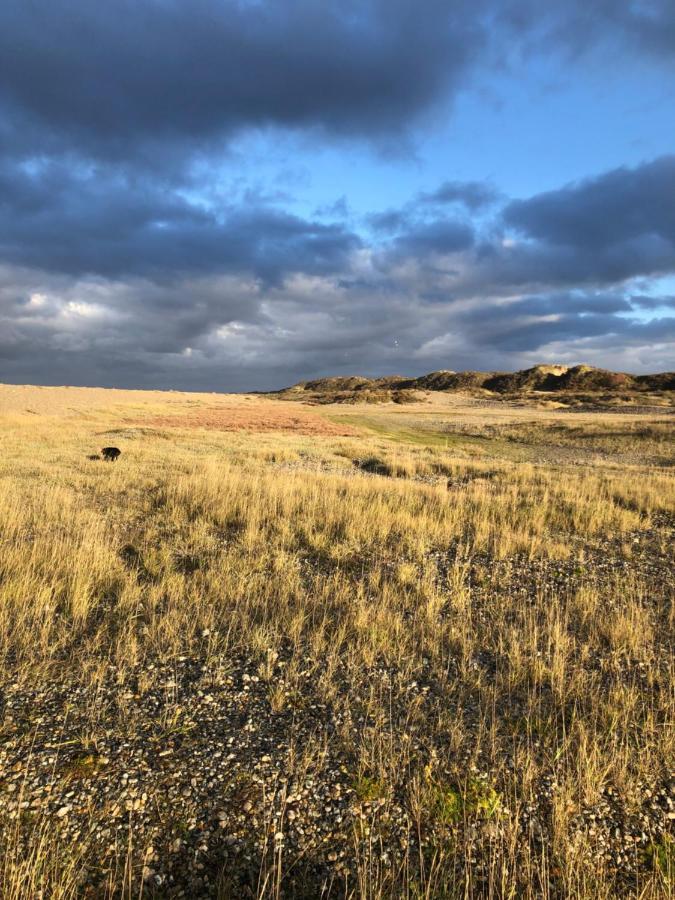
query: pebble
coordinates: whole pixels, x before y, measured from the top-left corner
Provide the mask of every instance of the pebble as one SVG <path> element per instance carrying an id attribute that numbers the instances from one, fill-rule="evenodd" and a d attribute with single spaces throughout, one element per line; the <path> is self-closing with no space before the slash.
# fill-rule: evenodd
<path id="1" fill-rule="evenodd" d="M 519 759 L 514 748 L 526 736 L 509 730 L 497 774 L 475 753 L 482 712 L 474 697 L 482 683 L 492 683 L 501 661 L 486 650 L 474 654 L 463 671 L 456 652 L 446 654 L 440 673 L 433 659 L 417 660 L 409 671 L 377 658 L 355 676 L 346 666 L 333 673 L 332 695 L 322 696 L 317 684 L 323 663 L 305 649 L 298 656 L 282 647 L 260 659 L 243 655 L 146 660 L 137 671 L 125 672 L 122 690 L 119 671 L 110 667 L 91 688 L 75 676 L 26 686 L 13 681 L 2 690 L 3 731 L 0 743 L 0 808 L 17 823 L 24 815 L 57 818 L 61 839 L 72 844 L 94 840 L 90 879 L 121 871 L 131 836 L 137 875 L 151 884 L 144 891 L 194 898 L 216 896 L 214 863 L 226 861 L 241 897 L 251 870 L 259 870 L 262 848 L 276 848 L 284 858 L 310 859 L 320 878 L 353 878 L 368 852 L 379 868 L 412 865 L 441 841 L 466 841 L 466 863 L 479 883 L 486 866 L 485 847 L 496 853 L 513 827 L 523 850 L 551 843 L 551 810 L 566 776 L 562 761 L 553 763 L 549 737 L 540 733 L 527 745 L 539 773 L 529 786 L 525 804 L 506 802 L 520 786 Z M 579 809 L 569 823 L 570 833 L 588 839 L 596 860 L 605 855 L 629 880 L 648 865 L 650 844 L 663 840 L 675 816 L 672 784 L 664 779 L 642 786 L 643 805 L 636 810 L 612 784 L 597 804 Z M 410 810 L 410 785 L 425 786 L 426 765 L 436 778 L 451 778 L 459 770 L 480 784 L 491 784 L 494 775 L 506 780 L 495 785 L 502 798 L 500 817 L 489 819 L 477 813 L 452 827 L 425 821 L 421 834 Z M 489 570 L 496 579 L 507 564 L 520 574 L 509 582 L 524 610 L 530 609 L 532 591 L 553 591 L 556 585 L 574 584 L 574 562 L 556 561 L 555 569 L 527 559 L 494 561 Z M 376 765 L 384 735 L 400 758 L 400 771 L 386 769 L 386 796 L 358 798 L 360 772 L 345 748 L 366 747 Z M 624 659 L 619 670 L 598 655 L 583 662 L 610 686 L 623 679 L 648 692 L 655 667 L 641 668 Z M 493 587 L 471 584 L 471 626 L 481 629 L 486 621 L 485 594 Z M 72 761 L 85 755 L 75 736 L 94 732 L 97 764 L 77 773 Z M 269 688 L 283 678 L 293 699 L 276 712 L 271 709 Z M 513 693 L 505 720 L 516 726 L 528 712 L 527 701 Z M 450 553 L 433 561 L 441 576 L 446 577 L 454 561 Z M 460 723 L 466 742 L 453 746 L 448 722 Z M 451 635 L 451 610 L 441 610 L 437 623 Z M 622 572 L 607 552 L 607 573 Z M 635 554 L 645 553 L 650 541 L 645 536 Z M 531 662 L 544 666 L 546 649 L 543 654 Z M 93 882 L 90 896 L 102 896 Z M 415 629 L 418 621 L 401 619 Z"/>

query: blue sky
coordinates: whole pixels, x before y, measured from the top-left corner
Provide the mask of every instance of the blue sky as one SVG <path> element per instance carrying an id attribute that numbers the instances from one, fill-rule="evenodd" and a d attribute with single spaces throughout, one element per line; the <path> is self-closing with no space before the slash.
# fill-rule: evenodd
<path id="1" fill-rule="evenodd" d="M 0 381 L 222 390 L 265 389 L 326 373 L 417 374 L 437 368 L 515 369 L 539 362 L 580 363 L 641 372 L 675 368 L 675 7 L 665 0 L 542 3 L 537 0 L 322 0 L 191 0 L 122 0 L 103 6 L 79 0 L 7 0 L 0 11 Z"/>
<path id="2" fill-rule="evenodd" d="M 552 57 L 523 65 L 508 74 L 491 72 L 450 102 L 440 103 L 421 125 L 411 131 L 404 147 L 376 146 L 360 141 L 322 142 L 300 134 L 249 135 L 236 144 L 237 152 L 248 159 L 242 164 L 247 180 L 287 187 L 298 210 L 307 215 L 344 197 L 353 213 L 361 215 L 404 203 L 420 191 L 430 191 L 447 178 L 490 181 L 510 197 L 525 197 L 623 165 L 634 165 L 672 152 L 675 147 L 675 116 L 673 112 L 675 76 L 669 64 L 645 65 L 638 58 L 634 64 L 607 77 L 613 54 L 604 53 L 601 60 L 566 61 Z M 224 178 L 232 177 L 232 169 L 228 162 L 223 166 Z"/>

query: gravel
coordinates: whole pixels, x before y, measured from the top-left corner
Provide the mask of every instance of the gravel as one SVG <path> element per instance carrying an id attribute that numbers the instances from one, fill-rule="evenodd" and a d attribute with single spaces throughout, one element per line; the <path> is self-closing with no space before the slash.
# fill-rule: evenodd
<path id="1" fill-rule="evenodd" d="M 423 830 L 410 800 L 410 782 L 432 762 L 451 754 L 447 735 L 435 733 L 433 722 L 453 709 L 469 732 L 480 728 L 480 709 L 467 690 L 456 710 L 441 677 L 424 658 L 406 673 L 380 663 L 363 669 L 357 682 L 347 670 L 335 672 L 336 697 L 329 703 L 316 686 L 323 662 L 307 651 L 291 683 L 286 672 L 299 655 L 288 646 L 258 654 L 219 655 L 191 654 L 169 660 L 149 659 L 134 672 L 104 665 L 86 681 L 65 670 L 61 678 L 28 686 L 6 673 L 0 699 L 0 823 L 20 825 L 18 849 L 43 827 L 56 828 L 61 844 L 79 848 L 86 863 L 82 869 L 81 895 L 96 897 L 128 858 L 133 882 L 144 882 L 150 895 L 177 897 L 256 896 L 281 867 L 284 874 L 281 896 L 343 896 L 356 886 L 364 867 L 394 873 L 418 864 L 448 825 L 429 822 Z M 573 831 L 588 838 L 590 850 L 628 885 L 649 864 L 649 849 L 672 833 L 675 810 L 675 780 L 665 775 L 659 783 L 641 784 L 638 805 L 609 784 L 599 802 L 583 807 L 573 819 Z M 555 769 L 542 748 L 540 775 L 527 802 L 512 810 L 504 799 L 502 813 L 517 824 L 518 841 L 529 850 L 551 845 L 554 801 L 559 790 Z M 647 576 L 656 584 L 668 583 L 670 558 L 653 531 L 631 535 L 635 550 L 627 561 L 618 549 L 624 538 L 598 546 L 594 562 L 599 579 L 631 571 Z M 573 561 L 536 561 L 522 557 L 488 562 L 498 580 L 501 567 L 509 567 L 512 584 L 520 584 L 524 604 L 535 590 L 558 590 L 583 576 Z M 486 849 L 504 839 L 504 822 L 476 811 L 449 829 L 461 834 L 461 867 L 470 866 L 477 884 L 490 875 Z M 383 785 L 365 780 L 355 751 L 385 736 L 402 765 Z M 464 749 L 453 760 L 488 797 L 494 774 L 485 760 Z M 475 616 L 488 615 L 489 584 L 484 586 L 471 570 Z M 483 652 L 471 664 L 489 678 L 496 660 Z M 517 759 L 505 752 L 500 766 L 518 782 Z M 456 560 L 456 549 L 434 559 L 441 573 Z M 626 665 L 626 677 L 647 679 L 647 674 Z M 381 715 L 373 716 L 373 696 Z M 519 717 L 516 703 L 509 722 Z M 603 660 L 588 660 L 601 669 Z"/>

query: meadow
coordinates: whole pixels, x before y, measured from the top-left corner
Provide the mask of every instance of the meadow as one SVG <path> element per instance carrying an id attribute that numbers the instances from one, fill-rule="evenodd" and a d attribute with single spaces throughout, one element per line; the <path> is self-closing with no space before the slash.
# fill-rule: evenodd
<path id="1" fill-rule="evenodd" d="M 0 388 L 0 890 L 2 898 L 149 897 L 541 898 L 668 897 L 675 877 L 675 748 L 673 672 L 675 490 L 672 411 L 565 411 L 436 394 L 411 407 L 308 405 L 265 397 L 6 386 Z M 123 450 L 116 464 L 87 458 L 108 444 Z"/>

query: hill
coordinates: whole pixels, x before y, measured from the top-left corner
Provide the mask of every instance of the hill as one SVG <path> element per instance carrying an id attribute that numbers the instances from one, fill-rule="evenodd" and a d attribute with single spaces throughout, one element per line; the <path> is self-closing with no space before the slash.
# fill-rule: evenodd
<path id="1" fill-rule="evenodd" d="M 281 399 L 299 399 L 312 403 L 379 403 L 386 402 L 405 403 L 421 401 L 424 392 L 460 392 L 483 398 L 506 399 L 554 400 L 565 405 L 593 404 L 598 405 L 646 404 L 651 405 L 671 405 L 675 397 L 675 372 L 640 375 L 612 371 L 589 366 L 538 365 L 527 369 L 514 372 L 491 372 L 439 370 L 416 378 L 393 376 L 374 378 L 359 376 L 326 377 L 299 383 L 276 393 Z"/>

